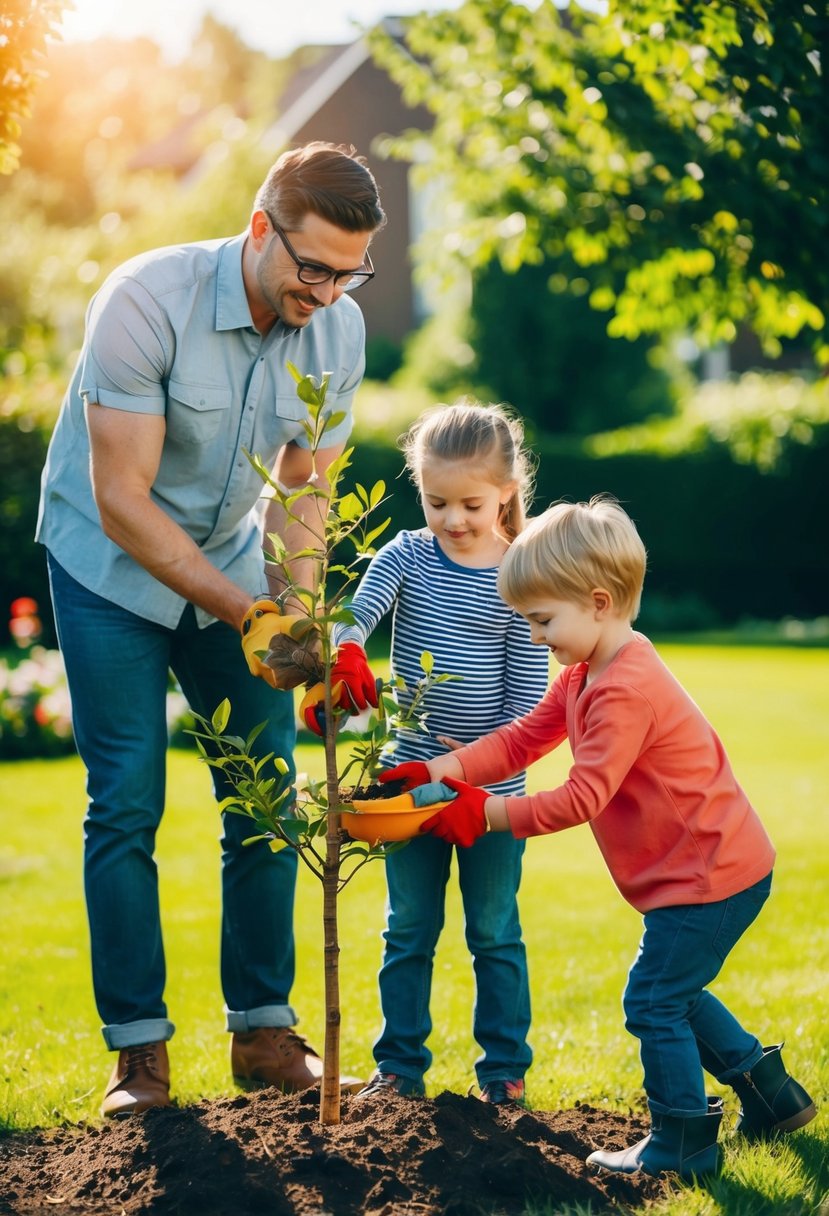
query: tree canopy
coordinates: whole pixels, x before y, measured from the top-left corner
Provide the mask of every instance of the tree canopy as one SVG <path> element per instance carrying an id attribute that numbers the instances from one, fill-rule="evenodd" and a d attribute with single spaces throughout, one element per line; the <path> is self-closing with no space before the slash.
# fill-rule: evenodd
<path id="1" fill-rule="evenodd" d="M 609 312 L 608 331 L 624 338 L 689 330 L 703 346 L 733 339 L 741 325 L 754 330 L 769 355 L 779 354 L 782 339 L 810 335 L 819 359 L 829 363 L 829 328 L 824 308 L 829 292 L 829 266 L 819 252 L 827 246 L 829 166 L 829 88 L 823 71 L 829 40 L 829 18 L 823 0 L 610 0 L 602 13 L 572 5 L 561 11 L 549 0 L 532 9 L 511 0 L 468 0 L 457 10 L 414 20 L 407 31 L 408 54 L 375 34 L 375 53 L 402 86 L 409 103 L 427 105 L 436 117 L 433 136 L 425 149 L 421 136 L 388 143 L 393 152 L 421 160 L 421 173 L 444 184 L 450 199 L 442 241 L 429 237 L 434 262 L 455 254 L 474 268 L 498 259 L 507 271 L 525 264 L 555 263 L 553 289 L 587 295 L 593 308 Z"/>
<path id="2" fill-rule="evenodd" d="M 22 120 L 29 115 L 32 97 L 39 78 L 44 74 L 37 64 L 43 58 L 48 36 L 58 23 L 62 12 L 67 6 L 60 0 L 4 0 L 0 18 L 0 173 L 7 174 L 13 172 L 19 161 L 20 149 L 17 142 L 22 128 Z"/>

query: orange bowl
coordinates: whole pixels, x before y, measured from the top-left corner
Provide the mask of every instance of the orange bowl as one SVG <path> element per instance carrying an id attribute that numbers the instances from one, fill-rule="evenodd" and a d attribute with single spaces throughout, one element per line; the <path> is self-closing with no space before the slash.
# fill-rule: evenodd
<path id="1" fill-rule="evenodd" d="M 355 800 L 351 804 L 355 811 L 342 811 L 341 816 L 342 826 L 352 838 L 374 845 L 381 843 L 407 840 L 418 835 L 421 824 L 448 805 L 448 801 L 439 801 L 425 807 L 413 808 L 411 797 L 406 794 L 396 798 L 381 800 Z"/>

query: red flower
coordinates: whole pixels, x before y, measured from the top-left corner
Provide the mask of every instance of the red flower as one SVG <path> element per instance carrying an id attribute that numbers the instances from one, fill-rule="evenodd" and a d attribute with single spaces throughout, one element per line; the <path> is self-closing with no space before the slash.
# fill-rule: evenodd
<path id="1" fill-rule="evenodd" d="M 19 597 L 14 600 L 11 605 L 10 610 L 12 618 L 17 618 L 37 615 L 38 604 L 32 597 Z"/>

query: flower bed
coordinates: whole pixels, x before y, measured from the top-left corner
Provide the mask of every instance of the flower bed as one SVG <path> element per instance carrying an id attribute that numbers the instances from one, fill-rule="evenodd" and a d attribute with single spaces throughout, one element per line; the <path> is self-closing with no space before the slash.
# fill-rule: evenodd
<path id="1" fill-rule="evenodd" d="M 0 659 L 0 759 L 46 758 L 71 754 L 75 751 L 71 722 L 71 706 L 62 657 L 59 651 L 32 644 L 18 655 Z M 171 686 L 167 699 L 167 718 L 170 741 L 173 746 L 192 746 L 192 740 L 185 732 L 194 723 L 181 691 Z"/>

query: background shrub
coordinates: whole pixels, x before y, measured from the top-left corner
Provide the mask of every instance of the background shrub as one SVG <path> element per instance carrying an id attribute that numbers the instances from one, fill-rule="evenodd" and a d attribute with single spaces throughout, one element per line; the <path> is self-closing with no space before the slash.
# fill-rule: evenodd
<path id="1" fill-rule="evenodd" d="M 603 490 L 615 494 L 637 522 L 650 553 L 641 624 L 647 630 L 693 631 L 748 620 L 810 619 L 829 615 L 829 564 L 826 560 L 824 487 L 829 477 L 829 397 L 824 383 L 810 384 L 795 377 L 753 375 L 734 382 L 708 382 L 699 387 L 676 416 L 583 438 L 551 436 L 528 427 L 539 461 L 535 511 L 560 498 L 583 499 Z M 40 476 L 61 384 L 53 377 L 19 395 L 13 411 L 0 414 L 0 524 L 0 588 L 6 630 L 11 602 L 24 594 L 39 602 L 45 646 L 55 645 L 44 553 L 34 542 Z M 422 514 L 396 444 L 397 437 L 422 410 L 440 398 L 404 381 L 396 386 L 368 383 L 361 392 L 351 479 L 368 485 L 383 478 L 391 495 L 387 509 L 393 520 L 386 536 L 398 529 L 422 527 Z"/>
<path id="2" fill-rule="evenodd" d="M 649 551 L 649 568 L 641 619 L 643 629 L 697 630 L 751 619 L 814 618 L 829 614 L 829 564 L 826 560 L 824 487 L 829 477 L 829 401 L 823 384 L 811 385 L 795 378 L 749 376 L 736 383 L 710 383 L 701 387 L 677 417 L 584 439 L 540 435 L 534 445 L 539 457 L 535 513 L 561 498 L 581 500 L 602 491 L 616 495 L 635 520 Z M 393 496 L 389 506 L 394 528 L 417 528 L 424 523 L 415 492 L 402 470 L 401 453 L 373 433 L 358 441 L 352 474 L 366 485 L 383 476 Z"/>

